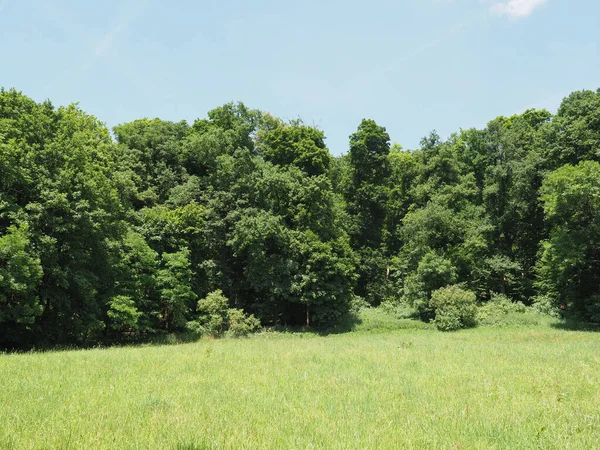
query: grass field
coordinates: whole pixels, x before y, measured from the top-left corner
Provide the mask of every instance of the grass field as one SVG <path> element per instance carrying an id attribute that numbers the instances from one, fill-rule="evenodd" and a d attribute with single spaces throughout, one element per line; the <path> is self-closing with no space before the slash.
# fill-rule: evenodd
<path id="1" fill-rule="evenodd" d="M 192 344 L 0 355 L 0 448 L 5 449 L 213 449 L 349 449 L 470 448 L 524 449 L 528 448 L 585 449 L 600 448 L 600 333 L 565 331 L 544 324 L 530 327 L 482 328 L 446 334 L 428 328 L 329 335 L 268 333 L 241 340 L 204 340 Z"/>

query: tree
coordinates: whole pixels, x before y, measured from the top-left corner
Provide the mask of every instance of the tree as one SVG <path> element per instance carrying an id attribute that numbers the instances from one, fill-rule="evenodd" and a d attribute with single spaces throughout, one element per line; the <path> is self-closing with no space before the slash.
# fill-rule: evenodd
<path id="1" fill-rule="evenodd" d="M 157 281 L 160 291 L 160 319 L 167 331 L 173 331 L 183 329 L 187 321 L 187 313 L 191 310 L 191 305 L 197 297 L 191 288 L 191 282 L 193 274 L 190 268 L 190 263 L 189 259 L 190 253 L 187 248 L 183 248 L 175 253 L 164 253 L 161 256 L 161 267 L 157 274 Z"/>
<path id="2" fill-rule="evenodd" d="M 544 182 L 541 192 L 541 198 L 546 216 L 551 228 L 549 239 L 542 242 L 542 249 L 537 268 L 538 286 L 541 292 L 554 298 L 556 303 L 566 305 L 585 319 L 600 322 L 600 163 L 593 161 L 583 161 L 576 166 L 566 165 L 551 173 Z"/>
<path id="3" fill-rule="evenodd" d="M 390 139 L 384 127 L 378 126 L 375 121 L 364 119 L 355 133 L 350 136 L 350 150 L 349 155 L 352 174 L 352 183 L 346 194 L 349 215 L 353 218 L 353 225 L 351 230 L 352 246 L 358 253 L 360 258 L 357 294 L 366 298 L 372 305 L 382 301 L 385 295 L 386 275 L 387 266 L 386 259 L 382 246 L 388 194 L 387 180 L 390 174 L 390 166 L 388 156 L 390 152 Z"/>
<path id="4" fill-rule="evenodd" d="M 315 128 L 304 125 L 299 119 L 288 124 L 281 123 L 275 128 L 261 130 L 257 137 L 258 147 L 264 159 L 276 165 L 293 165 L 310 175 L 321 175 L 327 172 L 330 165 L 331 157 L 324 143 L 325 136 L 323 132 Z"/>
<path id="5" fill-rule="evenodd" d="M 555 117 L 542 131 L 541 136 L 544 144 L 543 151 L 548 167 L 552 170 L 560 167 L 565 164 L 576 165 L 579 161 L 591 160 L 600 162 L 600 88 L 596 92 L 588 90 L 574 92 L 564 99 Z"/>
<path id="6" fill-rule="evenodd" d="M 22 345 L 24 340 L 32 336 L 25 336 L 31 330 L 32 326 L 42 313 L 43 309 L 38 297 L 37 290 L 43 273 L 39 258 L 33 254 L 28 233 L 28 228 L 25 224 L 20 227 L 12 226 L 8 228 L 7 233 L 0 238 L 0 342 Z"/>

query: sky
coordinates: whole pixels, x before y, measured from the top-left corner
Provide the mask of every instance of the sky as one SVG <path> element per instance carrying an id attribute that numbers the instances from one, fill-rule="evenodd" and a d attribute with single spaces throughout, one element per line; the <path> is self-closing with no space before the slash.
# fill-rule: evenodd
<path id="1" fill-rule="evenodd" d="M 417 148 L 421 138 L 434 129 L 444 138 L 462 128 L 483 127 L 496 116 L 518 114 L 529 108 L 546 108 L 554 113 L 564 97 L 575 90 L 600 88 L 600 1 L 594 0 L 353 0 L 254 1 L 230 0 L 213 1 L 105 0 L 99 3 L 76 0 L 0 0 L 0 86 L 17 89 L 39 102 L 49 98 L 55 106 L 78 102 L 81 108 L 111 126 L 145 117 L 177 121 L 204 118 L 209 110 L 233 100 L 286 119 L 299 119 L 324 131 L 330 151 L 337 155 L 348 152 L 348 137 L 366 117 L 387 128 L 392 140 L 409 149 Z"/>

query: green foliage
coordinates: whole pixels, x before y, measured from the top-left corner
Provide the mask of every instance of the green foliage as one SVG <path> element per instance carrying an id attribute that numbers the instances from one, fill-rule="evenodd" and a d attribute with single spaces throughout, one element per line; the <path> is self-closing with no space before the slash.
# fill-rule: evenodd
<path id="1" fill-rule="evenodd" d="M 257 139 L 262 156 L 267 160 L 277 165 L 294 165 L 310 175 L 318 175 L 325 174 L 329 168 L 331 157 L 324 143 L 325 136 L 323 132 L 315 128 L 307 126 L 298 120 L 288 124 L 278 123 L 276 127 L 269 129 L 262 129 L 258 134 Z"/>
<path id="2" fill-rule="evenodd" d="M 134 331 L 138 329 L 138 321 L 142 313 L 137 310 L 134 302 L 129 296 L 119 295 L 112 298 L 109 303 L 109 307 L 107 314 L 110 328 L 117 331 Z"/>
<path id="3" fill-rule="evenodd" d="M 221 334 L 225 331 L 226 325 L 226 319 L 229 300 L 223 295 L 222 290 L 217 290 L 210 293 L 198 302 L 198 309 L 199 317 L 198 322 L 203 329 L 212 334 Z"/>
<path id="4" fill-rule="evenodd" d="M 490 300 L 478 307 L 477 314 L 477 321 L 478 325 L 489 326 L 502 326 L 533 325 L 543 323 L 546 318 L 542 312 L 534 307 L 528 307 L 519 301 L 515 302 L 503 294 L 493 294 Z"/>
<path id="5" fill-rule="evenodd" d="M 395 310 L 417 311 L 422 320 L 433 320 L 432 292 L 456 283 L 473 292 L 482 304 L 498 292 L 555 316 L 557 309 L 585 321 L 600 321 L 600 222 L 600 90 L 575 92 L 563 101 L 555 117 L 545 110 L 528 110 L 516 116 L 495 118 L 482 129 L 461 130 L 444 140 L 434 131 L 424 138 L 416 150 L 392 144 L 385 128 L 365 118 L 350 137 L 348 154 L 332 158 L 326 146 L 324 132 L 299 120 L 284 122 L 265 112 L 250 109 L 241 103 L 227 103 L 190 124 L 145 118 L 114 127 L 114 139 L 104 124 L 75 105 L 56 108 L 48 101 L 39 104 L 17 91 L 0 89 L 0 346 L 25 348 L 37 345 L 92 344 L 119 333 L 149 335 L 181 331 L 186 325 L 242 335 L 259 321 L 268 326 L 330 326 L 365 308 L 356 299 Z M 196 300 L 220 289 L 229 302 L 210 322 L 197 322 Z M 483 308 L 499 314 L 494 300 Z M 505 316 L 534 318 L 511 310 Z"/>
<path id="6" fill-rule="evenodd" d="M 186 315 L 190 309 L 190 305 L 197 297 L 191 287 L 192 272 L 189 259 L 190 252 L 186 247 L 177 252 L 171 253 L 163 253 L 162 258 L 162 268 L 157 271 L 157 284 L 160 290 L 160 319 L 165 325 L 165 329 L 168 331 L 183 329 L 186 323 Z"/>
<path id="7" fill-rule="evenodd" d="M 260 320 L 253 315 L 247 315 L 240 309 L 227 309 L 227 323 L 228 325 L 227 334 L 234 337 L 239 337 L 246 336 L 251 333 L 254 332 L 260 328 Z"/>
<path id="8" fill-rule="evenodd" d="M 416 272 L 412 272 L 407 276 L 403 292 L 403 300 L 414 307 L 422 320 L 427 321 L 434 319 L 435 315 L 434 309 L 430 303 L 432 292 L 440 288 L 451 284 L 456 281 L 456 269 L 449 260 L 438 254 L 434 251 L 428 251 L 419 262 Z"/>
<path id="9" fill-rule="evenodd" d="M 418 315 L 417 310 L 404 302 L 400 302 L 393 300 L 386 300 L 380 304 L 378 308 L 395 317 L 399 319 L 405 319 L 414 318 Z"/>
<path id="10" fill-rule="evenodd" d="M 385 255 L 382 248 L 385 235 L 386 208 L 389 195 L 389 190 L 387 184 L 390 173 L 390 165 L 388 157 L 390 150 L 389 136 L 385 128 L 377 125 L 375 121 L 363 119 L 356 132 L 350 136 L 350 149 L 349 156 L 351 184 L 344 191 L 349 214 L 352 219 L 350 230 L 352 246 L 359 256 L 357 294 L 363 297 L 373 305 L 379 304 L 386 296 L 385 281 L 387 267 Z"/>
<path id="11" fill-rule="evenodd" d="M 364 309 L 370 308 L 370 305 L 366 300 L 359 296 L 355 295 L 353 295 L 350 301 L 349 313 L 350 312 L 356 314 L 363 310 Z"/>
<path id="12" fill-rule="evenodd" d="M 374 120 L 363 119 L 357 130 L 357 132 L 350 136 L 350 161 L 353 168 L 353 184 L 358 187 L 362 185 L 375 185 L 382 184 L 389 174 L 389 164 L 388 157 L 390 150 L 390 138 L 384 127 L 378 126 Z"/>
<path id="13" fill-rule="evenodd" d="M 0 340 L 19 343 L 23 333 L 31 327 L 42 313 L 43 309 L 37 294 L 37 289 L 43 273 L 39 258 L 33 255 L 27 225 L 19 227 L 10 226 L 4 236 L 0 236 L 0 330 Z"/>
<path id="14" fill-rule="evenodd" d="M 435 314 L 434 324 L 440 331 L 451 331 L 474 326 L 476 322 L 477 307 L 476 306 L 476 297 L 474 293 L 463 289 L 457 285 L 453 285 L 436 290 L 432 293 L 431 300 L 431 306 Z"/>
<path id="15" fill-rule="evenodd" d="M 543 242 L 541 254 L 537 267 L 538 285 L 541 293 L 556 298 L 559 303 L 565 305 L 586 320 L 598 321 L 598 316 L 595 312 L 598 307 L 598 292 L 600 281 L 600 163 L 593 161 L 584 161 L 575 166 L 565 165 L 548 175 L 541 189 L 541 196 L 547 220 L 551 226 L 549 239 Z"/>
<path id="16" fill-rule="evenodd" d="M 188 323 L 188 329 L 200 334 L 209 334 L 217 336 L 225 334 L 235 337 L 245 336 L 252 332 L 256 331 L 260 326 L 260 320 L 253 316 L 245 314 L 242 310 L 228 307 L 229 301 L 223 294 L 222 290 L 217 290 L 210 293 L 204 298 L 199 301 L 197 306 L 199 315 L 197 320 Z"/>
<path id="17" fill-rule="evenodd" d="M 563 100 L 556 115 L 551 122 L 542 132 L 542 136 L 544 143 L 544 153 L 550 168 L 555 169 L 565 164 L 576 165 L 580 162 L 588 160 L 600 162 L 600 88 L 595 92 L 590 90 L 576 91 Z"/>
<path id="18" fill-rule="evenodd" d="M 532 309 L 541 314 L 551 317 L 560 319 L 561 315 L 559 307 L 554 299 L 547 295 L 537 295 L 533 300 Z"/>

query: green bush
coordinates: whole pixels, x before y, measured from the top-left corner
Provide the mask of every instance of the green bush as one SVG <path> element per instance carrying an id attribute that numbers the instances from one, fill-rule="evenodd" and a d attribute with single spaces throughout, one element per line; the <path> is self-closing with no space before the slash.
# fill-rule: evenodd
<path id="1" fill-rule="evenodd" d="M 253 315 L 247 315 L 240 309 L 228 308 L 229 301 L 223 294 L 222 290 L 217 290 L 210 293 L 203 299 L 198 302 L 198 309 L 199 315 L 198 320 L 194 321 L 188 322 L 187 326 L 188 330 L 198 334 L 208 334 L 216 336 L 225 334 L 236 337 L 244 336 L 257 330 L 260 326 L 260 321 Z"/>
<path id="2" fill-rule="evenodd" d="M 490 300 L 478 308 L 477 313 L 477 323 L 481 325 L 494 326 L 516 325 L 521 323 L 520 317 L 528 312 L 534 312 L 529 308 L 520 302 L 513 302 L 508 296 L 501 294 L 493 293 Z"/>
<path id="3" fill-rule="evenodd" d="M 142 314 L 136 309 L 134 301 L 128 296 L 118 295 L 110 299 L 107 315 L 109 319 L 110 328 L 117 331 L 133 331 L 138 329 L 138 320 Z"/>
<path id="4" fill-rule="evenodd" d="M 549 303 L 550 299 L 540 297 L 536 298 L 532 307 L 528 307 L 520 302 L 514 302 L 508 297 L 502 294 L 492 294 L 491 300 L 478 308 L 477 315 L 477 324 L 485 326 L 525 326 L 534 325 L 546 322 L 550 316 L 558 317 L 552 314 L 554 307 Z"/>
<path id="5" fill-rule="evenodd" d="M 527 311 L 527 307 L 521 302 L 514 302 L 507 296 L 503 294 L 492 293 L 491 298 L 489 301 L 479 308 L 479 312 L 499 315 L 513 313 L 524 313 Z"/>
<path id="6" fill-rule="evenodd" d="M 406 303 L 412 305 L 416 311 L 420 319 L 426 322 L 432 321 L 435 317 L 435 308 L 431 305 L 430 298 L 430 294 L 435 290 L 448 285 L 456 281 L 456 269 L 450 260 L 439 254 L 434 251 L 430 251 L 423 256 L 419 263 L 416 272 L 409 275 L 404 286 L 404 299 Z"/>
<path id="7" fill-rule="evenodd" d="M 383 310 L 388 314 L 398 319 L 411 319 L 417 317 L 417 312 L 415 308 L 410 306 L 406 302 L 394 300 L 386 300 L 379 305 L 379 309 Z"/>
<path id="8" fill-rule="evenodd" d="M 198 302 L 199 321 L 205 331 L 211 334 L 219 335 L 226 331 L 226 319 L 229 300 L 223 295 L 222 290 L 217 290 L 210 293 Z"/>
<path id="9" fill-rule="evenodd" d="M 476 316 L 477 312 L 476 303 L 476 297 L 474 293 L 463 289 L 457 285 L 453 285 L 436 290 L 432 294 L 430 304 L 435 313 L 434 323 L 437 328 L 442 331 L 451 331 L 476 325 Z"/>
<path id="10" fill-rule="evenodd" d="M 227 309 L 227 319 L 228 327 L 227 334 L 231 336 L 238 337 L 245 336 L 257 330 L 260 326 L 260 320 L 253 315 L 247 315 L 240 309 Z"/>
<path id="11" fill-rule="evenodd" d="M 352 295 L 349 305 L 349 312 L 352 313 L 357 314 L 364 309 L 368 309 L 372 306 L 362 297 L 357 295 Z"/>

